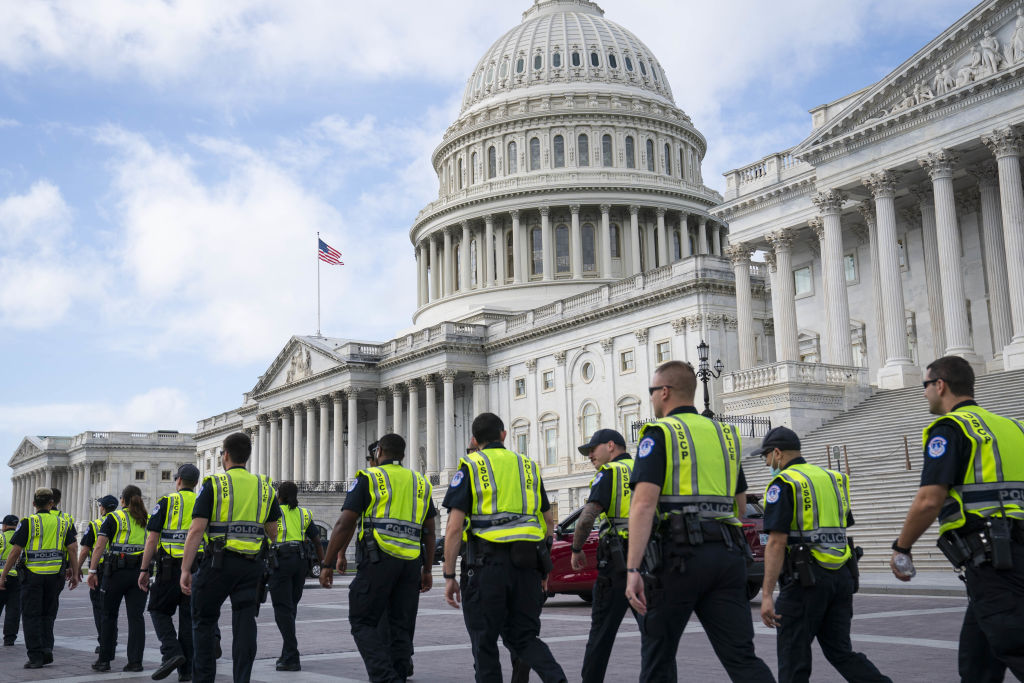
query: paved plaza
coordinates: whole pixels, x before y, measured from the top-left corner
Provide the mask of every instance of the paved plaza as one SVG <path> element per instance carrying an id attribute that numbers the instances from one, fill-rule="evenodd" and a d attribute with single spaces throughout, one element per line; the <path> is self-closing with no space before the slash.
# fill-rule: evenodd
<path id="1" fill-rule="evenodd" d="M 895 680 L 955 681 L 957 636 L 965 601 L 950 573 L 932 582 L 935 590 L 911 584 L 912 594 L 891 593 L 861 594 L 855 597 L 854 646 L 868 655 L 882 671 Z M 268 599 L 259 616 L 259 654 L 253 673 L 254 681 L 367 681 L 366 674 L 348 629 L 346 577 L 328 592 L 310 581 L 299 610 L 298 630 L 303 670 L 295 674 L 277 673 L 273 666 L 282 646 Z M 121 638 L 111 673 L 98 674 L 90 670 L 96 640 L 86 591 L 81 587 L 72 592 L 64 591 L 56 633 L 55 664 L 40 670 L 24 670 L 25 653 L 21 635 L 17 646 L 0 648 L 0 681 L 147 681 L 160 660 L 158 642 L 150 628 L 147 633 L 144 674 L 120 673 L 125 663 L 124 640 L 128 631 L 122 609 Z M 473 681 L 472 657 L 460 612 L 447 606 L 438 587 L 423 596 L 417 624 L 414 681 L 449 682 Z M 560 596 L 550 599 L 544 609 L 542 635 L 572 681 L 578 681 L 589 624 L 589 606 L 576 596 Z M 678 658 L 681 680 L 724 681 L 726 677 L 696 619 L 692 619 L 682 639 Z M 639 669 L 639 631 L 631 620 L 622 624 L 606 680 L 636 680 Z M 751 603 L 758 654 L 775 670 L 775 634 L 760 625 L 757 600 Z M 219 680 L 230 681 L 230 613 L 225 609 L 221 619 L 225 657 L 218 662 Z M 815 646 L 814 681 L 841 681 Z M 880 575 L 866 581 L 866 590 L 884 590 L 892 583 Z M 435 574 L 435 586 L 441 585 L 440 576 Z M 506 677 L 510 669 L 505 659 Z"/>

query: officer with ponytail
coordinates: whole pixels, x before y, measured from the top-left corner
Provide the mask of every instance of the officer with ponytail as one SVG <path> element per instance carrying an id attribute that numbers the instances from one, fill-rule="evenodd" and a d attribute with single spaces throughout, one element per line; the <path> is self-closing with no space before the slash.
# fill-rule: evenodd
<path id="1" fill-rule="evenodd" d="M 270 575 L 269 588 L 276 622 L 283 639 L 282 652 L 276 663 L 276 671 L 301 671 L 295 624 L 298 604 L 301 598 L 310 566 L 310 552 L 314 552 L 317 564 L 323 563 L 323 551 L 317 526 L 313 524 L 312 514 L 308 509 L 300 507 L 297 499 L 298 487 L 294 482 L 286 481 L 278 485 L 278 499 L 281 506 L 282 516 L 279 522 L 277 539 L 273 546 L 277 564 Z"/>
<path id="2" fill-rule="evenodd" d="M 100 529 L 107 515 L 117 510 L 118 499 L 111 495 L 106 495 L 95 501 L 100 511 L 100 517 L 90 521 L 80 543 L 80 552 L 79 565 L 87 568 L 98 537 Z M 101 651 L 99 645 L 102 641 L 103 592 L 99 588 L 89 589 L 89 594 L 97 637 L 96 655 Z M 101 577 L 103 569 L 103 559 L 101 555 L 100 563 L 98 567 Z M 115 623 L 113 635 L 114 642 L 117 642 L 117 627 Z"/>
<path id="3" fill-rule="evenodd" d="M 97 660 L 92 666 L 93 670 L 101 672 L 109 671 L 116 646 L 115 629 L 122 600 L 125 604 L 128 622 L 127 663 L 122 670 L 128 672 L 143 671 L 142 662 L 145 644 L 145 623 L 143 614 L 147 595 L 138 587 L 138 576 L 141 566 L 149 517 L 139 487 L 129 484 L 122 490 L 121 509 L 107 515 L 101 527 L 92 556 L 88 581 L 91 589 L 102 585 L 103 603 L 100 652 Z M 102 580 L 99 574 L 99 562 L 105 554 Z"/>

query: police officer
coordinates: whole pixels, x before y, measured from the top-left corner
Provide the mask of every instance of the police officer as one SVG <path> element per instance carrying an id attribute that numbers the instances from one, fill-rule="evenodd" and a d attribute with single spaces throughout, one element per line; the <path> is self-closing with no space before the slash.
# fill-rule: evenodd
<path id="1" fill-rule="evenodd" d="M 974 402 L 974 372 L 967 360 L 947 355 L 928 364 L 923 389 L 931 413 L 940 416 L 923 431 L 924 462 L 920 486 L 897 540 L 893 543 L 892 570 L 898 579 L 909 582 L 913 575 L 911 548 L 937 517 L 941 526 L 938 546 L 965 580 L 969 599 L 959 641 L 959 670 L 962 681 L 1001 681 L 1006 667 L 1019 679 L 1024 680 L 1024 422 L 991 413 Z"/>
<path id="2" fill-rule="evenodd" d="M 107 515 L 101 525 L 91 559 L 88 584 L 92 590 L 102 586 L 103 600 L 100 650 L 97 661 L 91 667 L 97 672 L 109 671 L 116 647 L 116 625 L 122 599 L 124 600 L 128 622 L 127 663 L 122 670 L 128 672 L 141 672 L 145 643 L 145 622 L 143 614 L 146 600 L 145 593 L 139 589 L 138 580 L 145 543 L 148 518 L 141 491 L 137 486 L 129 485 L 123 489 L 121 497 L 122 508 Z M 105 555 L 104 572 L 102 578 L 99 574 L 100 559 Z"/>
<path id="3" fill-rule="evenodd" d="M 333 585 L 333 571 L 336 561 L 343 572 L 346 565 L 344 553 L 358 525 L 357 573 L 349 589 L 349 617 L 352 634 L 371 681 L 404 681 L 411 674 L 413 637 L 419 594 L 432 588 L 432 568 L 435 543 L 435 519 L 437 514 L 431 498 L 432 486 L 422 475 L 401 466 L 405 453 L 405 440 L 397 434 L 386 434 L 379 439 L 375 457 L 368 468 L 359 472 L 348 493 L 328 546 L 320 577 L 320 585 L 329 588 Z M 381 614 L 387 614 L 389 643 L 383 640 L 384 630 L 380 623 Z"/>
<path id="4" fill-rule="evenodd" d="M 89 567 L 89 560 L 95 547 L 100 528 L 106 516 L 117 509 L 118 501 L 113 495 L 107 495 L 95 501 L 100 511 L 100 517 L 89 522 L 88 527 L 79 544 L 80 550 L 79 565 Z M 97 636 L 97 646 L 94 653 L 99 653 L 102 637 L 103 591 L 90 588 L 89 594 Z M 117 642 L 117 626 L 115 622 L 113 638 L 115 643 Z M 102 555 L 98 567 L 102 576 L 103 564 Z"/>
<path id="5" fill-rule="evenodd" d="M 583 549 L 596 520 L 599 524 L 600 541 L 597 556 L 598 577 L 593 592 L 591 627 L 583 661 L 582 680 L 586 683 L 603 681 L 616 634 L 626 612 L 630 607 L 625 595 L 626 572 L 625 555 L 628 542 L 628 523 L 630 492 L 629 484 L 634 462 L 626 450 L 624 438 L 614 429 L 600 429 L 593 434 L 588 443 L 578 447 L 579 452 L 590 459 L 597 472 L 591 482 L 591 489 L 586 504 L 577 521 L 573 537 L 571 565 L 576 572 L 586 568 L 586 558 Z M 640 616 L 633 610 L 634 618 L 641 624 Z"/>
<path id="6" fill-rule="evenodd" d="M 656 368 L 649 391 L 656 421 L 643 427 L 631 480 L 633 491 L 630 504 L 626 597 L 638 612 L 645 615 L 640 681 L 676 681 L 676 652 L 680 638 L 691 614 L 695 611 L 728 675 L 735 681 L 774 681 L 769 668 L 754 654 L 753 627 L 746 591 L 746 543 L 736 514 L 745 500 L 746 482 L 739 463 L 740 439 L 734 427 L 699 416 L 692 404 L 697 382 L 691 365 L 672 360 Z M 641 564 L 651 539 L 655 545 L 645 565 Z"/>
<path id="7" fill-rule="evenodd" d="M 275 664 L 278 671 L 301 671 L 295 624 L 297 609 L 310 567 L 310 551 L 314 552 L 318 563 L 323 563 L 323 551 L 317 526 L 313 524 L 312 512 L 299 506 L 297 499 L 298 488 L 294 482 L 285 481 L 279 485 L 277 493 L 282 512 L 278 534 L 272 550 L 276 555 L 276 563 L 269 580 L 269 588 L 276 622 L 283 639 L 281 655 Z"/>
<path id="8" fill-rule="evenodd" d="M 777 645 L 779 680 L 783 682 L 808 681 L 812 670 L 811 642 L 817 639 L 826 658 L 847 681 L 892 683 L 863 654 L 853 652 L 850 639 L 853 596 L 856 589 L 857 559 L 847 538 L 846 529 L 853 524 L 847 475 L 809 464 L 800 456 L 801 443 L 796 433 L 781 425 L 769 431 L 756 454 L 761 455 L 774 474 L 765 493 L 764 530 L 770 534 L 766 548 L 761 617 L 765 625 L 778 630 Z M 782 586 L 777 605 L 773 602 L 773 591 L 781 575 Z"/>
<path id="9" fill-rule="evenodd" d="M 0 591 L 5 590 L 9 575 L 24 552 L 25 560 L 19 571 L 21 583 L 23 622 L 28 659 L 23 668 L 36 669 L 53 662 L 53 627 L 59 607 L 59 595 L 67 579 L 71 590 L 79 584 L 80 570 L 78 562 L 76 531 L 67 518 L 52 509 L 52 491 L 48 488 L 35 489 L 32 501 L 37 513 L 21 520 L 10 540 L 11 548 L 0 576 Z M 69 565 L 72 570 L 70 580 L 66 578 L 65 569 Z"/>
<path id="10" fill-rule="evenodd" d="M 161 644 L 162 664 L 152 675 L 153 680 L 161 680 L 177 669 L 179 681 L 191 680 L 193 653 L 192 627 L 190 599 L 182 594 L 180 584 L 185 539 L 191 524 L 195 497 L 194 489 L 201 474 L 195 465 L 185 464 L 180 466 L 175 476 L 176 492 L 161 498 L 153 509 L 147 527 L 146 544 L 137 581 L 140 589 L 149 593 L 148 607 L 155 632 Z M 155 580 L 150 587 L 151 565 L 156 558 Z M 178 631 L 174 629 L 173 616 L 178 611 Z"/>
<path id="11" fill-rule="evenodd" d="M 472 646 L 477 682 L 502 681 L 502 675 L 497 644 L 499 633 L 507 646 L 545 681 L 563 681 L 567 678 L 545 643 L 539 639 L 540 623 L 539 618 L 551 560 L 548 552 L 552 523 L 550 508 L 536 462 L 504 448 L 506 433 L 502 420 L 492 413 L 482 413 L 473 420 L 472 436 L 483 448 L 461 458 L 459 469 L 450 482 L 443 504 L 449 511 L 445 542 L 443 572 L 446 581 L 445 598 L 452 607 L 458 608 L 464 595 L 463 613 Z M 455 559 L 459 552 L 463 529 L 467 531 L 467 577 L 463 588 L 456 582 Z"/>
<path id="12" fill-rule="evenodd" d="M 180 582 L 182 593 L 192 596 L 193 637 L 194 647 L 193 675 L 195 682 L 212 683 L 216 676 L 217 624 L 223 602 L 230 597 L 232 606 L 232 650 L 233 678 L 236 683 L 248 682 L 257 650 L 257 618 L 265 573 L 265 563 L 269 539 L 277 536 L 281 510 L 269 476 L 251 474 L 244 468 L 251 455 L 251 440 L 243 433 L 233 433 L 224 439 L 220 456 L 224 473 L 207 476 L 197 495 L 183 555 L 182 567 L 191 567 L 207 529 L 209 541 L 197 574 L 182 571 Z"/>
<path id="13" fill-rule="evenodd" d="M 13 646 L 17 638 L 21 613 L 21 583 L 16 569 L 12 569 L 6 583 L 5 590 L 0 591 L 0 609 L 5 611 L 3 630 L 3 646 Z M 2 521 L 2 533 L 0 533 L 0 567 L 5 562 L 12 548 L 11 539 L 20 520 L 14 515 L 6 515 Z"/>

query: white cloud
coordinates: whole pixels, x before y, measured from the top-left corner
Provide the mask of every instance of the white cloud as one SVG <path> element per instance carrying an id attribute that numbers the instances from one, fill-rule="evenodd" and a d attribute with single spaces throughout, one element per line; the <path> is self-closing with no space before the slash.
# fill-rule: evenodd
<path id="1" fill-rule="evenodd" d="M 4 128 L 17 127 L 21 125 L 21 123 L 15 119 L 5 118 L 0 118 L 0 128 Z"/>

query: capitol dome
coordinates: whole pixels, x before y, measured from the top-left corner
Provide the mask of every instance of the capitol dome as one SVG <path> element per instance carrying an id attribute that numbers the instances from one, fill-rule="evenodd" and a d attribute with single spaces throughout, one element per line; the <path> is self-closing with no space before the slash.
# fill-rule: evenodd
<path id="1" fill-rule="evenodd" d="M 431 159 L 439 182 L 438 198 L 422 209 L 409 233 L 416 250 L 418 294 L 414 323 L 418 327 L 445 321 L 488 322 L 591 290 L 600 285 L 661 268 L 696 254 L 722 254 L 726 228 L 708 213 L 722 197 L 703 184 L 700 166 L 708 145 L 674 100 L 667 76 L 651 50 L 629 31 L 604 17 L 603 9 L 588 0 L 534 0 L 520 24 L 495 41 L 470 73 L 458 119 L 449 126 Z"/>

